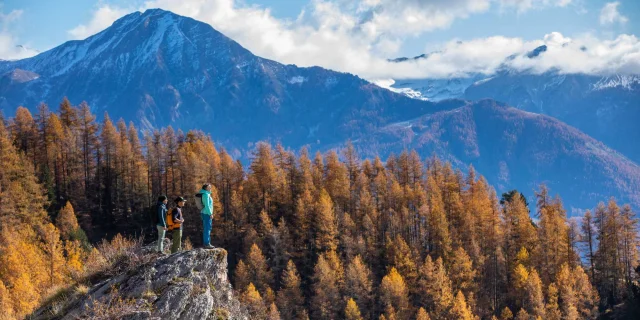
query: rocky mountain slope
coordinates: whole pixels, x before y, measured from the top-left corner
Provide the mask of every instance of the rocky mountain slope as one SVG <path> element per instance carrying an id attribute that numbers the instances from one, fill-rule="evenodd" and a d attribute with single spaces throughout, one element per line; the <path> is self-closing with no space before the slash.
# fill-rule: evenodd
<path id="1" fill-rule="evenodd" d="M 140 254 L 157 256 L 151 262 L 100 281 L 90 288 L 87 293 L 65 296 L 54 299 L 34 313 L 30 319 L 88 319 L 97 317 L 136 320 L 153 319 L 249 319 L 244 309 L 233 295 L 232 287 L 227 278 L 227 252 L 222 249 L 196 249 L 169 255 L 160 255 L 153 253 L 153 245 L 143 248 Z"/>

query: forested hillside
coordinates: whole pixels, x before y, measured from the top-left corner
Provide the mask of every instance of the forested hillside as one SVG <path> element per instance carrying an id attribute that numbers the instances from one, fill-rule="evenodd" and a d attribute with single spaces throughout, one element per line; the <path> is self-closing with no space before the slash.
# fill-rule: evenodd
<path id="1" fill-rule="evenodd" d="M 360 159 L 350 144 L 346 149 L 311 156 L 306 150 L 295 151 L 259 142 L 247 169 L 200 131 L 176 132 L 171 127 L 143 134 L 121 120 L 114 124 L 106 114 L 100 124 L 85 103 L 76 108 L 64 100 L 55 114 L 43 104 L 34 116 L 26 108 L 18 108 L 15 118 L 0 120 L 0 307 L 4 318 L 23 318 L 56 291 L 82 280 L 113 262 L 107 248 L 122 248 L 122 236 L 93 248 L 100 238 L 122 234 L 152 237 L 149 214 L 160 194 L 188 197 L 185 237 L 197 246 L 200 242 L 201 221 L 192 197 L 203 183 L 212 182 L 215 187 L 214 245 L 225 248 L 235 289 L 254 319 L 522 319 L 592 319 L 637 294 L 638 238 L 637 219 L 631 207 L 606 198 L 579 221 L 568 219 L 560 198 L 541 185 L 531 206 L 517 190 L 500 196 L 471 166 L 465 173 L 436 158 L 420 159 L 416 152 L 407 152 L 385 159 Z"/>

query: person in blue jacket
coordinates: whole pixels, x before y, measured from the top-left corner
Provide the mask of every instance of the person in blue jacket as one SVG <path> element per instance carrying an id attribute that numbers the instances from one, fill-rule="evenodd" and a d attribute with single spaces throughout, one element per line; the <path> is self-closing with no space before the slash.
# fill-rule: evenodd
<path id="1" fill-rule="evenodd" d="M 157 247 L 156 248 L 158 252 L 163 253 L 163 243 L 165 235 L 167 229 L 166 220 L 165 222 L 167 211 L 167 206 L 168 200 L 166 196 L 163 195 L 158 197 L 157 209 L 158 221 L 157 225 L 158 235 Z"/>
<path id="2" fill-rule="evenodd" d="M 203 246 L 206 248 L 212 248 L 210 241 L 210 235 L 212 227 L 212 221 L 214 209 L 213 199 L 211 195 L 212 186 L 208 183 L 203 185 L 200 191 L 203 208 L 201 211 L 201 216 L 203 223 Z"/>

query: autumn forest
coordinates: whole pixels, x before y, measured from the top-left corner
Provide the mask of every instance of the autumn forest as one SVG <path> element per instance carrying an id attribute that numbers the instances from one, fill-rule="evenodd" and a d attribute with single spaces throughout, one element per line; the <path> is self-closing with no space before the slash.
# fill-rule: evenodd
<path id="1" fill-rule="evenodd" d="M 596 319 L 620 306 L 637 304 L 639 255 L 638 219 L 631 207 L 606 198 L 578 218 L 569 218 L 561 199 L 541 184 L 536 190 L 521 190 L 500 194 L 472 167 L 456 168 L 434 155 L 424 160 L 413 150 L 383 159 L 361 159 L 352 146 L 313 155 L 305 149 L 292 151 L 283 146 L 260 142 L 253 146 L 250 163 L 243 164 L 201 131 L 182 132 L 169 127 L 146 133 L 121 120 L 113 122 L 106 113 L 99 122 L 86 103 L 73 107 L 66 98 L 54 112 L 42 104 L 34 114 L 20 106 L 12 119 L 0 119 L 0 319 L 25 318 L 44 301 L 72 283 L 79 283 L 108 264 L 110 248 L 127 238 L 150 242 L 155 241 L 151 219 L 158 195 L 187 197 L 184 238 L 188 245 L 200 246 L 202 223 L 192 200 L 204 182 L 212 182 L 215 208 L 212 236 L 213 245 L 228 250 L 229 273 L 237 294 L 254 319 Z"/>

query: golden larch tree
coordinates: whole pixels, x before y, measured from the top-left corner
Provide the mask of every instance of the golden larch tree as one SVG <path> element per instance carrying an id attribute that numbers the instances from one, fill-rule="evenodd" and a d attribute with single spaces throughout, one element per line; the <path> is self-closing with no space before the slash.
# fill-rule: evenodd
<path id="1" fill-rule="evenodd" d="M 279 312 L 277 307 L 275 303 L 271 303 L 267 314 L 266 320 L 280 320 L 281 318 L 280 312 Z"/>
<path id="2" fill-rule="evenodd" d="M 416 316 L 416 320 L 430 320 L 430 318 L 428 314 L 423 307 L 420 307 L 418 311 L 417 312 Z"/>
<path id="3" fill-rule="evenodd" d="M 512 312 L 508 307 L 504 307 L 501 313 L 500 314 L 500 320 L 512 320 L 513 318 L 514 317 Z"/>
<path id="4" fill-rule="evenodd" d="M 521 308 L 519 312 L 517 314 L 515 320 L 530 320 L 530 316 L 527 312 L 526 310 Z"/>
<path id="5" fill-rule="evenodd" d="M 315 218 L 315 247 L 320 252 L 328 251 L 337 249 L 338 239 L 337 240 L 338 233 L 332 201 L 328 193 L 324 190 L 322 190 L 316 203 L 315 208 L 316 213 Z"/>
<path id="6" fill-rule="evenodd" d="M 288 260 L 287 266 L 283 272 L 281 281 L 282 285 L 281 289 L 277 292 L 277 304 L 282 315 L 286 319 L 295 319 L 301 317 L 304 306 L 304 297 L 301 290 L 301 280 L 296 267 L 292 260 Z"/>
<path id="7" fill-rule="evenodd" d="M 473 320 L 474 318 L 473 312 L 472 312 L 470 307 L 467 305 L 465 297 L 462 291 L 458 291 L 455 298 L 452 306 L 450 311 L 451 319 L 469 320 Z"/>
<path id="8" fill-rule="evenodd" d="M 349 298 L 345 310 L 345 319 L 348 320 L 363 320 L 363 317 L 362 317 L 359 309 L 358 306 L 353 298 Z"/>
<path id="9" fill-rule="evenodd" d="M 250 282 L 254 283 L 257 290 L 263 294 L 267 292 L 265 291 L 272 286 L 274 277 L 268 265 L 265 257 L 259 247 L 254 243 L 251 247 L 249 254 L 247 255 L 246 262 L 250 277 Z"/>
<path id="10" fill-rule="evenodd" d="M 355 301 L 364 311 L 365 318 L 370 318 L 370 313 L 373 307 L 373 275 L 369 268 L 365 265 L 360 256 L 357 256 L 347 265 L 345 279 L 345 295 L 352 297 L 355 297 Z"/>
<path id="11" fill-rule="evenodd" d="M 458 247 L 454 252 L 451 259 L 449 271 L 453 293 L 462 290 L 466 297 L 471 297 L 475 296 L 476 287 L 475 289 L 476 280 L 475 280 L 477 272 L 473 266 L 473 263 L 470 257 L 462 247 Z"/>
<path id="12" fill-rule="evenodd" d="M 542 289 L 542 283 L 538 274 L 536 270 L 532 268 L 529 273 L 526 283 L 525 288 L 526 293 L 524 305 L 527 307 L 528 313 L 534 317 L 539 317 L 543 319 L 545 318 L 545 310 L 544 297 Z"/>
<path id="13" fill-rule="evenodd" d="M 446 272 L 441 258 L 438 258 L 434 264 L 430 256 L 427 256 L 423 265 L 420 270 L 420 276 L 419 285 L 421 289 L 420 301 L 421 305 L 431 312 L 432 318 L 440 318 L 445 316 L 452 303 L 454 298 L 452 293 L 451 282 Z"/>
<path id="14" fill-rule="evenodd" d="M 415 263 L 411 249 L 400 234 L 397 234 L 393 240 L 389 239 L 387 240 L 386 251 L 387 268 L 395 267 L 400 274 L 402 274 L 408 285 L 409 291 L 412 293 L 418 289 L 413 286 L 417 284 L 418 273 L 418 269 Z"/>
<path id="15" fill-rule="evenodd" d="M 240 260 L 236 266 L 235 269 L 234 278 L 234 282 L 236 290 L 242 290 L 242 288 L 246 288 L 251 281 L 251 277 L 252 277 L 249 270 L 247 266 L 244 262 L 243 260 Z"/>
<path id="16" fill-rule="evenodd" d="M 380 289 L 381 301 L 385 307 L 392 307 L 396 312 L 398 319 L 408 319 L 410 307 L 409 300 L 409 293 L 408 288 L 402 276 L 394 267 L 389 272 L 382 280 Z"/>
<path id="17" fill-rule="evenodd" d="M 266 314 L 266 309 L 262 298 L 260 294 L 251 282 L 246 288 L 242 294 L 240 299 L 248 308 L 249 313 L 252 318 L 259 319 L 263 319 Z"/>
<path id="18" fill-rule="evenodd" d="M 315 318 L 324 319 L 337 318 L 339 314 L 343 309 L 341 301 L 341 296 L 336 272 L 331 265 L 326 259 L 324 255 L 320 255 L 314 269 L 313 282 L 312 291 L 313 289 L 313 295 L 311 301 L 312 313 Z"/>
<path id="19" fill-rule="evenodd" d="M 71 203 L 67 202 L 61 210 L 56 218 L 56 226 L 60 232 L 62 238 L 66 240 L 70 239 L 74 232 L 76 232 L 79 228 L 78 222 L 76 217 L 75 212 Z"/>
<path id="20" fill-rule="evenodd" d="M 561 320 L 562 316 L 558 302 L 558 290 L 555 284 L 551 283 L 548 288 L 547 297 L 546 311 L 546 315 L 547 319 L 556 320 Z"/>
<path id="21" fill-rule="evenodd" d="M 449 236 L 449 225 L 444 211 L 444 207 L 440 190 L 434 178 L 430 176 L 427 181 L 427 200 L 428 210 L 429 242 L 429 249 L 435 257 L 442 257 L 451 252 L 451 240 Z"/>

